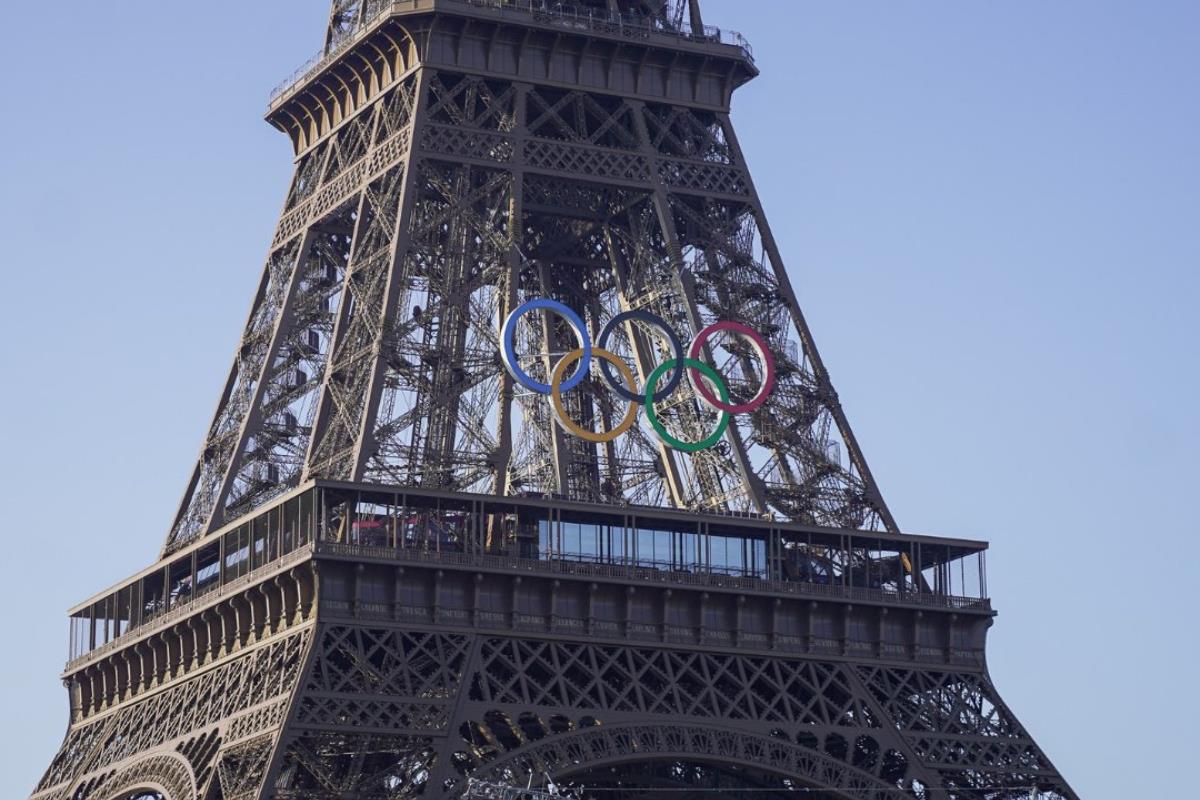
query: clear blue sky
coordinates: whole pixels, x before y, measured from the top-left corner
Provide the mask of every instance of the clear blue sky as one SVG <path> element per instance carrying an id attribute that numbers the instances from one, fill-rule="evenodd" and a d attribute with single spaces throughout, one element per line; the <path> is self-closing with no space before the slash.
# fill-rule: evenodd
<path id="1" fill-rule="evenodd" d="M 990 666 L 1002 693 L 1084 798 L 1182 797 L 1187 764 L 1195 760 L 1197 533 L 1197 303 L 1200 293 L 1200 3 L 1097 0 L 907 1 L 707 0 L 708 21 L 741 30 L 752 40 L 764 75 L 736 97 L 735 120 L 803 304 L 867 456 L 900 523 L 908 530 L 991 540 L 989 587 L 1000 613 L 990 641 Z M 56 677 L 66 657 L 66 608 L 154 559 L 228 368 L 290 172 L 288 142 L 260 120 L 268 90 L 320 46 L 326 0 L 185 3 L 124 0 L 117 3 L 22 3 L 6 7 L 0 142 L 0 252 L 9 301 L 0 323 L 1 488 L 7 537 L 0 601 L 3 630 L 0 796 L 24 797 L 47 764 L 66 726 L 67 698 Z"/>

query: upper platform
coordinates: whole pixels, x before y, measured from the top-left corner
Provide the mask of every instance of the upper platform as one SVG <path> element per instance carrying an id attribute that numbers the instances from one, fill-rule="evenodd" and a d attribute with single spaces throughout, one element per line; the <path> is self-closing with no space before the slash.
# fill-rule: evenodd
<path id="1" fill-rule="evenodd" d="M 401 487 L 317 481 L 302 486 L 73 608 L 69 670 L 123 645 L 127 634 L 174 624 L 203 606 L 314 557 L 383 561 L 415 567 L 597 583 L 830 603 L 991 618 L 993 611 L 986 597 L 985 542 L 958 539 L 829 528 L 764 518 L 582 503 L 549 496 L 499 497 Z"/>
<path id="2" fill-rule="evenodd" d="M 739 34 L 708 26 L 696 31 L 689 25 L 666 25 L 661 18 L 539 0 L 399 0 L 374 5 L 272 92 L 266 119 L 294 137 L 297 129 L 313 130 L 333 127 L 420 63 L 537 82 L 726 110 L 734 90 L 758 74 L 750 44 Z"/>

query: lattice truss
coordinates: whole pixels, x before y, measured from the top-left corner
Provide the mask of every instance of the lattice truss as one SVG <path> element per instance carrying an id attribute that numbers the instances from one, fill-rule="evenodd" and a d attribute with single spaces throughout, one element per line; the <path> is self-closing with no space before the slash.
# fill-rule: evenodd
<path id="1" fill-rule="evenodd" d="M 166 545 L 168 553 L 298 483 L 308 463 L 319 404 L 324 400 L 330 431 L 316 456 L 332 460 L 357 408 L 351 392 L 342 391 L 343 377 L 357 387 L 361 382 L 361 342 L 380 322 L 366 313 L 353 315 L 354 326 L 347 325 L 340 310 L 361 309 L 363 302 L 380 289 L 379 270 L 390 254 L 386 245 L 395 234 L 393 222 L 398 209 L 404 157 L 409 143 L 416 82 L 408 79 L 347 122 L 333 136 L 300 157 L 268 261 L 227 384 Z M 334 363 L 342 372 L 331 374 L 330 358 L 339 322 L 347 328 Z"/>
<path id="2" fill-rule="evenodd" d="M 975 674 L 865 667 L 829 662 L 628 646 L 558 642 L 336 625 L 325 626 L 283 744 L 273 796 L 311 800 L 347 797 L 459 796 L 470 777 L 524 784 L 530 775 L 548 774 L 593 785 L 615 767 L 650 758 L 650 771 L 669 772 L 684 783 L 713 779 L 712 769 L 752 770 L 734 778 L 734 786 L 815 785 L 839 792 L 839 797 L 969 800 L 1024 800 L 1037 785 L 1046 799 L 1072 797 L 1054 770 L 998 698 L 986 678 Z"/>
<path id="3" fill-rule="evenodd" d="M 426 70 L 406 78 L 301 157 L 235 363 L 166 547 L 170 551 L 312 476 L 487 493 L 550 493 L 593 502 L 759 513 L 848 528 L 894 527 L 854 440 L 792 295 L 726 117 L 691 109 Z M 715 319 L 742 321 L 766 334 L 778 366 L 778 385 L 770 401 L 754 415 L 737 417 L 717 447 L 691 455 L 665 448 L 642 415 L 632 431 L 605 445 L 565 434 L 552 418 L 547 399 L 514 385 L 501 368 L 499 329 L 510 308 L 539 295 L 559 299 L 581 313 L 594 337 L 617 312 L 643 308 L 667 320 L 684 341 Z M 516 336 L 526 372 L 542 381 L 575 340 L 561 321 L 536 314 L 523 318 Z M 599 431 L 616 427 L 628 406 L 593 373 L 565 402 L 575 422 Z M 718 421 L 685 382 L 655 409 L 672 435 L 691 442 L 705 438 Z M 763 371 L 745 342 L 732 338 L 713 342 L 706 356 L 722 373 L 737 401 L 755 394 Z M 641 380 L 672 354 L 661 332 L 630 322 L 608 343 Z"/>
<path id="4" fill-rule="evenodd" d="M 1070 796 L 1061 780 L 982 675 L 860 667 L 824 662 L 628 647 L 490 638 L 481 640 L 479 662 L 470 682 L 468 719 L 453 730 L 468 746 L 451 756 L 457 774 L 516 779 L 529 774 L 569 775 L 585 763 L 601 773 L 605 759 L 617 764 L 632 754 L 663 753 L 665 763 L 681 755 L 734 755 L 734 760 L 865 798 L 879 796 L 882 788 L 904 789 L 882 797 L 1025 798 L 1036 785 L 1044 798 Z M 705 721 L 718 722 L 719 730 L 706 727 Z M 934 794 L 934 786 L 953 790 Z"/>
<path id="5" fill-rule="evenodd" d="M 708 782 L 724 775 L 735 786 L 816 785 L 850 798 L 906 797 L 921 800 L 1023 800 L 1036 785 L 1043 800 L 1074 797 L 983 675 L 632 645 L 563 642 L 329 623 L 267 642 L 153 695 L 74 725 L 35 794 L 35 800 L 106 800 L 139 785 L 163 785 L 173 800 L 246 800 L 263 796 L 312 800 L 458 796 L 471 776 L 523 784 L 529 775 L 549 774 L 593 783 L 634 759 L 679 782 Z"/>
<path id="6" fill-rule="evenodd" d="M 1005 797 L 1004 788 L 1016 785 L 1044 787 L 1047 797 L 1067 796 L 1060 777 L 1026 731 L 1006 707 L 986 676 L 969 673 L 948 673 L 861 666 L 856 671 L 915 752 L 940 775 L 940 785 L 958 790 L 962 796 Z"/>
<path id="7" fill-rule="evenodd" d="M 423 794 L 432 779 L 439 751 L 438 740 L 445 737 L 466 669 L 468 638 L 461 636 L 328 625 L 314 654 L 310 676 L 301 695 L 296 720 L 287 737 L 273 796 L 281 798 L 400 798 Z"/>
<path id="8" fill-rule="evenodd" d="M 880 508 L 853 457 L 844 434 L 832 411 L 838 399 L 827 379 L 821 380 L 813 352 L 802 343 L 786 296 L 771 265 L 754 256 L 759 240 L 758 224 L 751 208 L 741 203 L 674 196 L 672 208 L 684 247 L 684 257 L 702 324 L 727 319 L 737 320 L 766 333 L 778 369 L 776 387 L 770 401 L 745 421 L 743 446 L 766 505 L 784 517 L 844 528 L 872 528 L 881 526 Z M 736 395 L 749 396 L 760 383 L 761 372 L 749 346 L 735 339 L 709 353 Z"/>
<path id="9" fill-rule="evenodd" d="M 141 700 L 118 706 L 113 712 L 74 724 L 33 796 L 39 800 L 108 800 L 147 783 L 163 786 L 172 800 L 245 800 L 258 796 L 288 703 L 297 688 L 312 635 L 306 629 L 262 645 Z"/>
<path id="10" fill-rule="evenodd" d="M 429 158 L 420 161 L 411 204 L 412 221 L 393 302 L 393 324 L 389 331 L 383 395 L 373 426 L 372 452 L 363 474 L 366 480 L 482 492 L 491 491 L 494 483 L 499 394 L 497 315 L 512 242 L 511 224 L 513 176 L 505 170 Z M 515 124 L 512 88 L 478 81 L 447 82 L 436 76 L 431 83 L 427 118 L 432 124 L 423 131 L 429 149 L 437 149 L 437 138 L 448 136 L 447 149 L 482 148 L 495 159 L 495 141 L 486 134 L 509 132 Z"/>
<path id="11" fill-rule="evenodd" d="M 886 521 L 886 511 L 837 405 L 837 398 L 813 344 L 766 226 L 726 118 L 675 108 L 649 107 L 645 115 L 648 134 L 659 157 L 659 177 L 680 190 L 669 195 L 671 214 L 686 277 L 694 298 L 694 312 L 702 325 L 725 318 L 744 322 L 767 336 L 778 367 L 777 386 L 772 398 L 744 426 L 743 447 L 763 503 L 786 517 L 846 528 L 877 528 Z M 708 353 L 737 396 L 753 394 L 762 374 L 746 343 L 734 340 Z"/>
<path id="12" fill-rule="evenodd" d="M 644 424 L 612 445 L 594 446 L 555 430 L 541 397 L 518 395 L 526 424 L 510 469 L 510 488 L 554 492 L 593 501 L 679 506 L 692 509 L 774 512 L 786 517 L 842 527 L 881 527 L 886 512 L 837 406 L 837 400 L 782 275 L 760 234 L 761 217 L 738 153 L 725 133 L 727 120 L 682 108 L 647 106 L 591 94 L 538 88 L 527 93 L 525 158 L 530 166 L 551 173 L 577 173 L 590 179 L 528 173 L 523 183 L 525 267 L 518 272 L 517 301 L 540 295 L 562 300 L 580 311 L 594 332 L 619 311 L 644 308 L 667 320 L 685 339 L 710 322 L 723 318 L 746 322 L 767 335 L 779 366 L 779 386 L 771 402 L 749 419 L 733 426 L 717 448 L 688 456 L 663 450 Z M 526 372 L 543 381 L 571 339 L 569 332 L 532 318 L 522 328 Z M 673 434 L 688 441 L 703 439 L 716 420 L 685 386 L 658 409 Z M 737 398 L 749 398 L 759 386 L 762 372 L 745 343 L 733 339 L 710 352 Z M 566 401 L 576 421 L 600 429 L 612 429 L 625 409 L 594 377 Z M 642 380 L 669 353 L 661 336 L 632 324 L 613 348 L 628 359 Z M 595 177 L 646 181 L 645 190 L 597 183 Z M 657 191 L 648 174 L 660 177 Z M 662 183 L 679 190 L 663 193 Z"/>

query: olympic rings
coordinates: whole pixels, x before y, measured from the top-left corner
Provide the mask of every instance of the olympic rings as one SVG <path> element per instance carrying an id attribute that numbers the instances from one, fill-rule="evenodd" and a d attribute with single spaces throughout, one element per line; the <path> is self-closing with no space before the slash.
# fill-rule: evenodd
<path id="1" fill-rule="evenodd" d="M 728 404 L 729 396 L 728 389 L 719 375 L 712 367 L 699 361 L 688 358 L 680 365 L 674 360 L 665 362 L 657 367 L 648 378 L 646 392 L 646 405 L 647 417 L 654 430 L 665 443 L 674 448 L 684 452 L 692 453 L 707 449 L 716 444 L 723 436 L 730 423 L 732 415 L 726 411 L 721 411 L 719 422 L 711 435 L 698 442 L 685 442 L 672 436 L 658 418 L 652 403 L 653 391 L 664 372 L 677 366 L 685 366 L 691 369 L 700 371 L 716 385 L 723 401 Z"/>
<path id="2" fill-rule="evenodd" d="M 555 312 L 570 324 L 580 342 L 583 351 L 582 364 L 575 374 L 562 385 L 562 391 L 569 391 L 583 382 L 589 370 L 592 353 L 592 344 L 585 325 L 582 320 L 573 310 L 561 303 L 550 299 L 536 299 L 527 302 L 510 313 L 507 318 L 502 332 L 502 361 L 512 377 L 525 387 L 540 394 L 549 394 L 553 391 L 550 385 L 534 380 L 520 367 L 515 349 L 514 338 L 516 324 L 521 317 L 532 311 L 542 309 Z"/>
<path id="3" fill-rule="evenodd" d="M 605 443 L 613 441 L 632 427 L 636 421 L 638 405 L 631 402 L 623 421 L 608 433 L 600 434 L 588 430 L 576 424 L 569 416 L 562 402 L 562 393 L 565 387 L 561 383 L 562 376 L 568 366 L 583 357 L 584 349 L 577 349 L 565 355 L 554 368 L 551 383 L 553 388 L 551 397 L 556 419 L 565 430 L 587 441 L 595 443 Z M 634 376 L 625 362 L 609 351 L 600 347 L 593 347 L 593 355 L 602 359 L 602 363 L 609 363 L 615 366 L 630 385 L 634 384 Z"/>
<path id="4" fill-rule="evenodd" d="M 665 444 L 682 452 L 693 453 L 713 447 L 724 436 L 734 414 L 750 413 L 762 407 L 773 390 L 776 379 L 776 366 L 765 338 L 744 324 L 730 321 L 717 322 L 703 329 L 690 343 L 686 351 L 679 337 L 665 320 L 645 310 L 631 310 L 616 315 L 607 322 L 594 346 L 583 319 L 563 303 L 545 298 L 528 301 L 507 315 L 501 334 L 501 358 L 508 372 L 519 384 L 538 394 L 549 395 L 557 423 L 570 433 L 592 443 L 610 443 L 635 425 L 639 406 L 645 405 L 649 424 Z M 570 324 L 581 346 L 562 356 L 553 367 L 549 385 L 533 379 L 520 366 L 515 345 L 516 326 L 522 316 L 536 310 L 552 311 Z M 729 387 L 714 368 L 700 360 L 707 343 L 718 332 L 728 332 L 749 340 L 763 368 L 762 384 L 755 396 L 745 403 L 732 404 Z M 570 418 L 563 401 L 563 394 L 581 385 L 590 373 L 594 355 L 599 360 L 601 376 L 609 386 L 630 404 L 622 421 L 610 431 L 599 433 L 586 429 Z M 636 321 L 658 328 L 666 335 L 675 356 L 655 367 L 647 379 L 643 394 L 636 393 L 634 376 L 628 364 L 605 347 L 620 324 Z M 686 442 L 674 437 L 659 418 L 653 406 L 668 398 L 678 387 L 685 372 L 700 401 L 721 415 L 711 435 L 698 442 Z M 578 361 L 579 365 L 571 377 L 564 380 L 565 372 Z M 667 372 L 673 371 L 665 386 L 658 388 Z M 624 382 L 612 374 L 610 365 L 616 368 Z"/>
<path id="5" fill-rule="evenodd" d="M 596 342 L 597 348 L 606 348 L 610 337 L 620 324 L 629 320 L 637 320 L 656 327 L 664 332 L 675 354 L 674 362 L 682 362 L 685 357 L 683 346 L 677 334 L 662 318 L 643 310 L 632 310 L 618 314 L 609 320 Z M 622 385 L 615 379 L 609 369 L 609 363 L 603 359 L 600 364 L 602 374 L 613 390 L 632 403 L 642 404 L 646 402 L 645 398 Z M 674 392 L 682 377 L 682 370 L 678 370 L 673 373 L 666 386 L 654 396 L 653 402 L 660 402 Z M 627 378 L 630 388 L 634 385 L 632 378 Z"/>
<path id="6" fill-rule="evenodd" d="M 751 413 L 763 405 L 773 389 L 775 378 L 775 364 L 766 342 L 762 336 L 743 324 L 730 321 L 725 321 L 712 324 L 699 333 L 692 342 L 689 351 L 689 360 L 698 360 L 704 345 L 713 334 L 723 331 L 728 331 L 748 338 L 757 352 L 759 359 L 763 366 L 764 376 L 758 393 L 749 401 L 743 404 L 729 405 L 727 394 L 723 394 L 721 401 L 716 400 L 696 369 L 689 369 L 689 379 L 701 399 L 714 410 L 735 414 Z"/>

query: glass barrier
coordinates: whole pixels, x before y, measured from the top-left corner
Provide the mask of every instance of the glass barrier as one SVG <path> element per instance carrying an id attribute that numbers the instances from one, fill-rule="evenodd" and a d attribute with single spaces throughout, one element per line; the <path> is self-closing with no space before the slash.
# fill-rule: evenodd
<path id="1" fill-rule="evenodd" d="M 121 636 L 256 570 L 268 566 L 312 541 L 316 517 L 317 491 L 309 491 L 283 502 L 225 533 L 217 540 L 208 542 L 77 612 L 70 616 L 69 658 L 73 660 L 113 641 Z"/>
<path id="2" fill-rule="evenodd" d="M 905 541 L 886 546 L 869 532 L 817 532 L 802 534 L 788 529 L 703 521 L 646 521 L 650 514 L 565 513 L 548 506 L 508 506 L 501 500 L 477 503 L 420 496 L 326 489 L 318 501 L 322 510 L 318 531 L 320 541 L 386 551 L 414 551 L 424 553 L 496 555 L 546 563 L 588 563 L 671 573 L 702 574 L 874 590 L 893 594 L 918 593 L 980 599 L 986 596 L 983 545 L 957 546 L 935 542 Z"/>
<path id="3" fill-rule="evenodd" d="M 410 492 L 359 491 L 321 487 L 298 494 L 227 530 L 71 615 L 69 648 L 72 661 L 203 596 L 243 578 L 316 541 L 357 548 L 375 556 L 396 557 L 418 553 L 460 564 L 496 556 L 526 560 L 530 567 L 593 564 L 609 573 L 646 577 L 646 571 L 661 573 L 664 581 L 675 575 L 719 576 L 743 580 L 809 584 L 843 594 L 861 589 L 877 592 L 868 597 L 926 596 L 955 606 L 986 598 L 985 545 L 914 537 L 897 538 L 865 531 L 798 530 L 795 525 L 741 522 L 736 518 L 677 518 L 647 509 L 585 510 L 559 508 L 554 498 L 526 498 L 524 502 L 494 498 L 454 498 Z"/>

